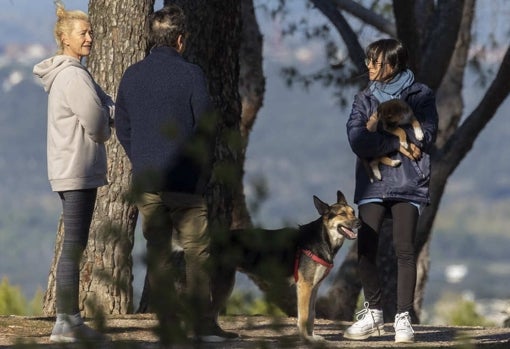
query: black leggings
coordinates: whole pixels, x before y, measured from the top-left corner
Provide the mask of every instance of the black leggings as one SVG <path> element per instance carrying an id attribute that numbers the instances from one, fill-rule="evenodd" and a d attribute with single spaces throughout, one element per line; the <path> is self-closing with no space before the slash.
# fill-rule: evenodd
<path id="1" fill-rule="evenodd" d="M 56 310 L 58 314 L 75 314 L 79 312 L 78 300 L 79 292 L 79 268 L 80 260 L 87 244 L 92 217 L 97 193 L 97 188 L 91 189 L 66 191 L 58 193 L 62 202 L 63 209 L 64 231 L 64 236 L 61 253 L 57 266 L 56 279 Z"/>
<path id="2" fill-rule="evenodd" d="M 370 308 L 381 308 L 381 289 L 376 262 L 380 228 L 387 210 L 390 210 L 393 221 L 393 244 L 396 252 L 398 273 L 397 282 L 397 313 L 413 310 L 414 293 L 416 282 L 416 261 L 414 247 L 417 221 L 419 215 L 417 207 L 407 202 L 386 202 L 384 203 L 369 203 L 359 206 L 359 213 L 363 224 L 358 237 L 358 260 L 360 277 L 363 287 L 365 299 L 370 304 Z"/>

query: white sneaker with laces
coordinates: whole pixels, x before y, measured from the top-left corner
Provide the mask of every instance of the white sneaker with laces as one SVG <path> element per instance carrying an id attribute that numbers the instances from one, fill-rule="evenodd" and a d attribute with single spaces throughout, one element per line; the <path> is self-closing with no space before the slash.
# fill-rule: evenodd
<path id="1" fill-rule="evenodd" d="M 374 309 L 369 309 L 369 303 L 365 301 L 364 305 L 364 309 L 356 313 L 356 317 L 357 321 L 355 323 L 345 330 L 343 336 L 348 339 L 356 340 L 360 340 L 365 339 L 372 336 L 379 336 L 385 333 L 384 328 L 384 323 L 383 314 L 382 310 Z"/>
<path id="2" fill-rule="evenodd" d="M 50 338 L 50 342 L 57 343 L 64 343 L 87 342 L 107 342 L 111 340 L 103 334 L 84 324 L 76 326 L 71 326 L 66 323 L 57 323 L 54 327 L 51 334 Z"/>
<path id="3" fill-rule="evenodd" d="M 408 312 L 404 312 L 395 315 L 394 327 L 395 331 L 395 343 L 414 343 L 414 331 L 411 325 L 411 320 L 410 316 Z"/>
<path id="4" fill-rule="evenodd" d="M 71 315 L 63 314 L 57 314 L 57 318 L 50 336 L 50 342 L 59 343 L 92 342 L 106 342 L 110 341 L 110 338 L 94 329 L 86 325 L 81 317 L 80 313 Z"/>

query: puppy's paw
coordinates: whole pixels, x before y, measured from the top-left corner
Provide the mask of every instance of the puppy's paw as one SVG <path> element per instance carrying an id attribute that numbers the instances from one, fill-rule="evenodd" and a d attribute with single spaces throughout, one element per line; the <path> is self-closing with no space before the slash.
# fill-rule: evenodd
<path id="1" fill-rule="evenodd" d="M 410 148 L 409 147 L 409 145 L 407 141 L 401 141 L 400 143 L 401 147 L 402 147 L 406 149 Z"/>
<path id="2" fill-rule="evenodd" d="M 416 128 L 415 127 L 414 132 L 416 139 L 420 141 L 424 139 L 424 134 L 421 128 Z"/>
<path id="3" fill-rule="evenodd" d="M 392 167 L 396 167 L 400 165 L 401 164 L 401 160 L 396 159 L 392 159 L 391 164 Z"/>
<path id="4" fill-rule="evenodd" d="M 374 161 L 371 161 L 369 165 L 370 165 L 371 172 L 369 177 L 370 177 L 371 182 L 373 183 L 375 179 L 380 180 L 381 180 L 382 177 L 379 168 L 379 162 L 376 160 L 372 160 Z"/>

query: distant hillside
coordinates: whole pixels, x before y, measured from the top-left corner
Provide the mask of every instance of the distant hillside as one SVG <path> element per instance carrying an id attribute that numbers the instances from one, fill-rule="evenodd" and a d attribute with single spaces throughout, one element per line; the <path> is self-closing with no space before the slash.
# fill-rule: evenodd
<path id="1" fill-rule="evenodd" d="M 253 200 L 253 183 L 264 179 L 270 195 L 257 212 L 252 212 L 255 222 L 265 227 L 302 224 L 318 217 L 311 198 L 315 195 L 328 202 L 334 201 L 336 189 L 341 189 L 352 203 L 354 176 L 354 157 L 347 143 L 345 127 L 348 112 L 338 107 L 330 90 L 312 86 L 309 92 L 285 87 L 278 74 L 278 66 L 266 60 L 267 90 L 264 105 L 257 119 L 247 152 L 245 189 L 249 201 Z M 504 297 L 507 288 L 501 284 L 510 276 L 509 268 L 499 266 L 509 261 L 504 247 L 510 243 L 507 227 L 510 223 L 510 167 L 501 151 L 500 143 L 510 132 L 510 126 L 504 117 L 509 106 L 505 103 L 505 110 L 501 110 L 485 130 L 468 156 L 450 179 L 435 229 L 431 250 L 431 269 L 429 303 L 438 298 L 444 289 L 471 289 L 483 298 Z M 2 183 L 0 191 L 0 277 L 7 275 L 12 283 L 21 285 L 27 296 L 31 296 L 37 287 L 45 287 L 48 270 L 53 254 L 53 246 L 60 206 L 57 196 L 50 191 L 46 176 L 45 140 L 46 134 L 46 95 L 31 77 L 32 65 L 0 67 L 0 83 L 5 87 L 4 81 L 17 68 L 25 79 L 0 93 L 0 168 Z M 471 268 L 465 280 L 455 285 L 445 284 L 444 268 L 451 263 L 466 264 Z M 140 241 L 136 246 L 143 250 L 144 243 Z"/>

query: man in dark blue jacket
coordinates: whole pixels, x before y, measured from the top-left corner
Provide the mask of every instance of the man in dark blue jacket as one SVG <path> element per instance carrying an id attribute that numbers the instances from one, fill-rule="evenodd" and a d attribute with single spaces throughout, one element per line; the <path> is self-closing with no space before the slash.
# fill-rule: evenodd
<path id="1" fill-rule="evenodd" d="M 117 136 L 131 162 L 133 170 L 133 189 L 137 206 L 143 217 L 143 234 L 147 241 L 148 278 L 151 291 L 151 305 L 158 315 L 161 326 L 161 341 L 174 342 L 182 333 L 180 325 L 184 319 L 191 319 L 191 328 L 197 339 L 207 342 L 217 342 L 234 338 L 238 335 L 223 331 L 217 323 L 210 301 L 210 278 L 204 267 L 209 261 L 209 235 L 207 227 L 207 208 L 203 195 L 207 181 L 212 147 L 207 146 L 208 142 L 199 141 L 201 125 L 212 114 L 212 106 L 204 73 L 198 66 L 188 62 L 182 57 L 186 36 L 185 15 L 178 6 L 167 6 L 151 15 L 149 20 L 152 49 L 147 57 L 126 70 L 120 83 L 117 96 L 115 121 Z M 168 262 L 168 253 L 173 233 L 185 252 L 187 301 L 174 298 L 175 293 L 171 266 Z"/>

